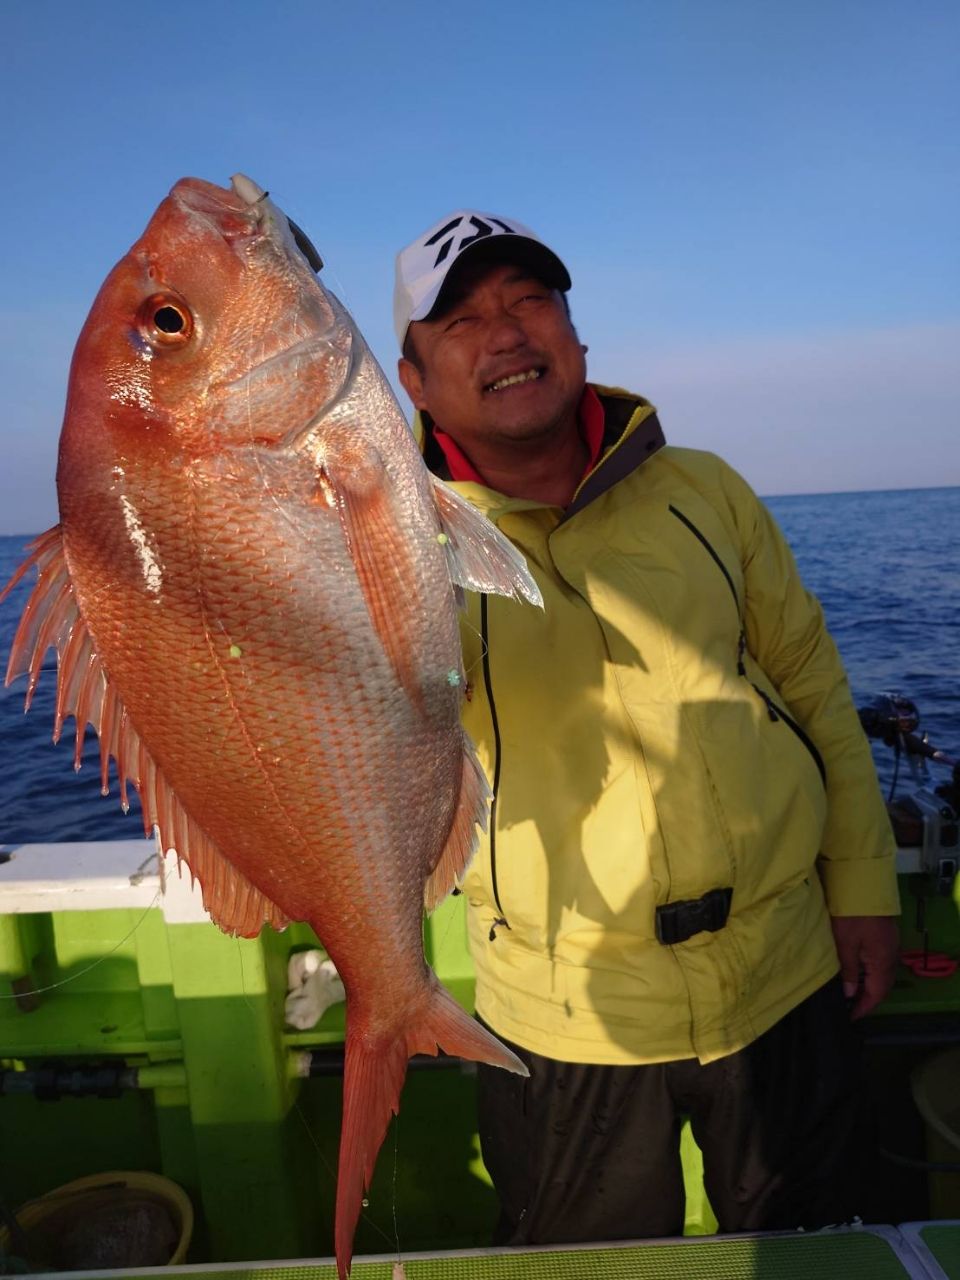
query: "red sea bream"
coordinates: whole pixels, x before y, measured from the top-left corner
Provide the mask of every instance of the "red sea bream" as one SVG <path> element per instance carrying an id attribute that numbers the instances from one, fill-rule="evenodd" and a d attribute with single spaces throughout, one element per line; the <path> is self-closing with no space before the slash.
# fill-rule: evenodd
<path id="1" fill-rule="evenodd" d="M 146 820 L 200 881 L 207 910 L 224 931 L 245 936 L 295 920 L 311 924 L 337 966 L 347 992 L 347 1041 L 335 1239 L 340 1275 L 347 1275 L 360 1203 L 412 1054 L 444 1052 L 524 1071 L 518 1059 L 460 1009 L 424 963 L 421 915 L 451 890 L 467 863 L 487 814 L 489 788 L 458 717 L 465 686 L 458 635 L 458 599 L 462 587 L 540 601 L 521 557 L 471 506 L 427 472 L 399 406 L 346 310 L 322 286 L 295 242 L 287 220 L 252 181 L 237 176 L 230 191 L 192 178 L 179 181 L 99 292 L 74 351 L 57 473 L 61 523 L 37 540 L 18 577 L 33 565 L 39 574 L 13 646 L 7 681 L 26 671 L 31 693 L 48 647 L 58 653 L 57 733 L 70 714 L 99 733 L 105 786 L 111 756 L 140 793 Z"/>

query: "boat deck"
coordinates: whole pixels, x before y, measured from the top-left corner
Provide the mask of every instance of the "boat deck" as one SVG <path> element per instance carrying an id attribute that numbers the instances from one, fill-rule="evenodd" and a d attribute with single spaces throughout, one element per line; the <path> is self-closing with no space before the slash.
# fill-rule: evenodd
<path id="1" fill-rule="evenodd" d="M 763 1235 L 518 1250 L 473 1250 L 404 1257 L 401 1269 L 395 1256 L 355 1258 L 350 1280 L 501 1280 L 902 1280 L 960 1280 L 960 1221 L 836 1229 L 810 1234 L 782 1233 Z M 188 1266 L 122 1271 L 51 1273 L 46 1280 L 137 1280 L 158 1277 L 168 1280 L 209 1277 L 213 1280 L 338 1280 L 332 1260 L 291 1260 L 210 1266 Z"/>
<path id="2" fill-rule="evenodd" d="M 335 1269 L 320 1257 L 331 1249 L 340 1118 L 344 1006 L 334 1006 L 308 1031 L 283 1023 L 289 956 L 318 943 L 305 925 L 247 940 L 225 937 L 208 921 L 197 891 L 166 862 L 159 868 L 153 842 L 138 840 L 95 845 L 0 846 L 0 1148 L 17 1153 L 5 1166 L 2 1198 L 12 1211 L 80 1177 L 124 1170 L 162 1173 L 187 1193 L 197 1216 L 187 1258 L 214 1261 L 220 1275 L 255 1280 L 333 1280 Z M 488 1242 L 498 1206 L 480 1155 L 475 1116 L 475 1079 L 469 1067 L 449 1059 L 413 1063 L 404 1089 L 402 1115 L 391 1127 L 357 1232 L 355 1280 L 392 1279 L 390 1250 L 398 1224 L 407 1280 L 616 1277 L 752 1277 L 934 1275 L 960 1278 L 958 1234 L 919 1236 L 903 1254 L 904 1236 L 883 1234 L 756 1240 L 707 1238 L 716 1226 L 703 1185 L 701 1157 L 686 1127 L 681 1147 L 687 1198 L 686 1236 L 695 1239 L 545 1255 L 469 1252 Z M 940 1153 L 911 1086 L 916 1070 L 959 1042 L 960 972 L 934 982 L 902 968 L 891 995 L 865 1025 L 872 1124 L 864 1139 L 892 1158 L 862 1161 L 857 1202 L 863 1220 L 883 1223 L 960 1217 L 960 1174 L 924 1169 L 924 1160 L 955 1161 L 956 1138 Z M 462 898 L 451 898 L 426 922 L 425 954 L 448 989 L 470 1011 L 473 989 Z M 921 946 L 920 904 L 931 949 L 960 955 L 960 884 L 951 897 L 926 893 L 920 876 L 902 876 L 904 947 Z M 931 1098 L 949 1119 L 956 1104 L 949 1080 L 946 1099 Z M 202 1272 L 174 1267 L 161 1272 L 166 1280 Z M 903 1259 L 926 1261 L 929 1270 L 911 1271 Z M 250 1264 L 251 1257 L 294 1260 Z"/>

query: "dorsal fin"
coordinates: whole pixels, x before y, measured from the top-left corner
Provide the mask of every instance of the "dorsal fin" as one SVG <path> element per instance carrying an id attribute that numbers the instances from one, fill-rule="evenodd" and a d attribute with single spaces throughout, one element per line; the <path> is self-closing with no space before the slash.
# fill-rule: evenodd
<path id="1" fill-rule="evenodd" d="M 59 525 L 32 542 L 29 555 L 0 594 L 0 602 L 34 565 L 39 576 L 24 608 L 12 646 L 5 682 L 8 686 L 18 675 L 29 674 L 25 708 L 30 706 L 48 648 L 56 648 L 59 672 L 53 741 L 59 741 L 65 719 L 72 714 L 76 721 L 75 768 L 80 766 L 86 725 L 91 724 L 99 737 L 102 792 L 109 793 L 109 759 L 114 758 L 120 783 L 121 803 L 127 808 L 127 782 L 132 782 L 140 797 L 146 834 L 158 827 L 162 849 L 175 851 L 201 885 L 204 907 L 224 932 L 255 938 L 265 922 L 280 930 L 290 922 L 277 907 L 237 871 L 184 808 L 140 738 L 112 684 L 107 677 L 78 607 L 63 552 Z"/>

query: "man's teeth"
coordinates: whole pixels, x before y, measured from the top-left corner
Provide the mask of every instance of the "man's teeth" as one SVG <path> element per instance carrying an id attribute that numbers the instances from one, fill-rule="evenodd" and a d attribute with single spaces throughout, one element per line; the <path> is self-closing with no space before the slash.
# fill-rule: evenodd
<path id="1" fill-rule="evenodd" d="M 541 375 L 540 369 L 532 369 L 525 372 L 514 374 L 500 379 L 490 384 L 488 389 L 495 391 L 514 385 L 538 379 Z"/>

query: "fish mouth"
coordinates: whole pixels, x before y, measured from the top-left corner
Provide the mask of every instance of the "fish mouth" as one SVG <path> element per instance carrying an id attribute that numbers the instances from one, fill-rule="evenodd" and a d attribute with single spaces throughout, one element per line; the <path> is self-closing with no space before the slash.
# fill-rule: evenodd
<path id="1" fill-rule="evenodd" d="M 177 202 L 191 212 L 203 216 L 218 224 L 223 223 L 236 234 L 243 228 L 249 231 L 256 225 L 260 217 L 255 213 L 250 217 L 256 203 L 245 198 L 235 186 L 230 189 L 196 178 L 183 178 L 176 183 L 170 194 Z"/>
<path id="2" fill-rule="evenodd" d="M 259 204 L 267 200 L 269 193 L 246 175 L 236 174 L 230 178 L 230 189 L 198 178 L 187 177 L 176 183 L 172 193 L 182 202 L 198 212 L 213 214 L 247 214 Z M 260 219 L 258 213 L 254 220 Z"/>
<path id="3" fill-rule="evenodd" d="M 229 189 L 195 178 L 181 179 L 171 193 L 184 208 L 214 224 L 227 241 L 241 240 L 261 233 L 272 241 L 278 250 L 296 258 L 302 256 L 314 272 L 319 272 L 323 265 L 321 257 L 305 232 L 269 200 L 269 192 L 248 176 L 238 173 L 231 176 Z"/>
<path id="4" fill-rule="evenodd" d="M 289 231 L 297 248 L 303 255 L 313 270 L 318 273 L 323 268 L 323 261 L 315 246 L 303 230 L 289 217 L 271 205 L 270 210 L 279 216 L 280 221 L 285 220 Z M 253 207 L 263 204 L 268 204 L 269 193 L 246 175 L 238 173 L 230 178 L 232 189 L 248 206 Z"/>

